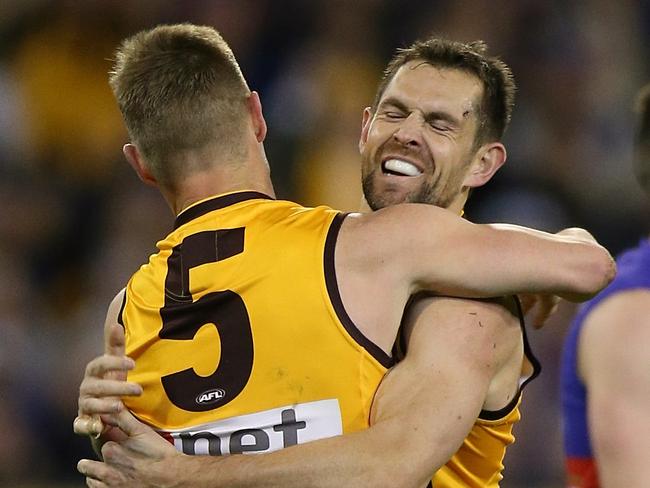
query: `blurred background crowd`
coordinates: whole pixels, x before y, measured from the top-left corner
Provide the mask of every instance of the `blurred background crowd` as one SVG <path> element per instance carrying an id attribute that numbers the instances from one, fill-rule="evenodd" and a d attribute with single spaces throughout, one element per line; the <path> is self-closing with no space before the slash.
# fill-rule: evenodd
<path id="1" fill-rule="evenodd" d="M 186 21 L 215 26 L 231 45 L 252 88 L 260 92 L 269 128 L 266 147 L 279 197 L 311 204 L 325 203 L 345 210 L 356 210 L 360 200 L 357 142 L 363 108 L 371 103 L 381 70 L 394 49 L 431 33 L 460 40 L 482 39 L 512 67 L 519 87 L 517 105 L 507 138 L 508 162 L 488 188 L 475 192 L 466 213 L 471 220 L 520 223 L 552 231 L 574 225 L 588 228 L 614 253 L 637 242 L 650 229 L 650 208 L 635 185 L 631 168 L 634 93 L 650 78 L 650 3 L 645 0 L 182 0 L 5 0 L 0 3 L 0 293 L 0 433 L 0 486 L 83 486 L 75 467 L 78 457 L 91 455 L 86 441 L 71 434 L 78 389 L 85 363 L 101 351 L 103 318 L 109 301 L 154 249 L 154 243 L 171 229 L 173 217 L 156 191 L 142 186 L 123 160 L 120 148 L 127 138 L 106 81 L 112 54 L 121 38 L 156 24 Z M 564 305 L 545 330 L 530 335 L 544 368 L 542 376 L 528 387 L 517 442 L 507 455 L 504 488 L 561 486 L 562 475 L 557 368 L 562 339 L 574 308 Z"/>

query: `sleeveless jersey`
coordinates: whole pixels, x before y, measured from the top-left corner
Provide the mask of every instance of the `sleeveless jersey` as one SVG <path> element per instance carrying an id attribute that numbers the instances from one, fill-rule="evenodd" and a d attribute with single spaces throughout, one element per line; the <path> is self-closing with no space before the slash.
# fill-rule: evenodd
<path id="1" fill-rule="evenodd" d="M 144 386 L 142 397 L 125 399 L 125 404 L 135 415 L 158 431 L 184 453 L 214 455 L 270 451 L 296 444 L 368 428 L 372 398 L 392 359 L 360 333 L 344 310 L 337 286 L 334 264 L 334 247 L 344 215 L 326 207 L 306 208 L 291 202 L 274 200 L 257 192 L 237 192 L 214 197 L 191 206 L 177 217 L 174 230 L 157 244 L 158 252 L 129 279 L 120 318 L 126 333 L 126 353 L 135 360 L 136 367 L 127 378 Z"/>
<path id="2" fill-rule="evenodd" d="M 519 301 L 516 300 L 524 347 L 520 384 L 518 392 L 509 404 L 502 409 L 497 411 L 482 410 L 471 430 L 458 450 L 447 463 L 438 470 L 429 486 L 435 488 L 498 488 L 504 468 L 503 461 L 507 447 L 514 442 L 513 427 L 521 419 L 520 408 L 523 388 L 538 375 L 541 370 L 540 364 L 532 353 L 526 334 L 525 325 Z"/>
<path id="3" fill-rule="evenodd" d="M 584 322 L 592 310 L 605 299 L 617 293 L 640 288 L 650 288 L 650 241 L 644 239 L 639 246 L 622 254 L 617 261 L 617 275 L 612 283 L 596 297 L 582 306 L 575 317 L 566 339 L 563 353 L 561 373 L 562 403 L 564 434 L 565 464 L 567 472 L 567 486 L 574 488 L 598 488 L 597 470 L 594 462 L 588 428 L 585 386 L 578 375 L 577 358 L 579 338 Z"/>

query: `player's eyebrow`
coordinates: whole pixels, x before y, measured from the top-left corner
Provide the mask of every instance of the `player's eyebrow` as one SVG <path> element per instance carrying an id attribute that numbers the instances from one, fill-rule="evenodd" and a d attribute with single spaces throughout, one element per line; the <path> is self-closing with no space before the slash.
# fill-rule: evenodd
<path id="1" fill-rule="evenodd" d="M 399 110 L 404 112 L 408 112 L 409 110 L 405 103 L 395 97 L 388 97 L 379 104 L 379 108 L 384 108 L 388 105 L 393 107 Z"/>
<path id="2" fill-rule="evenodd" d="M 461 121 L 456 117 L 447 112 L 441 111 L 432 111 L 424 114 L 424 117 L 427 122 L 440 121 L 446 122 L 454 127 L 458 127 L 461 125 Z M 464 113 L 463 116 L 464 119 Z"/>
<path id="3" fill-rule="evenodd" d="M 462 121 L 453 115 L 446 111 L 438 110 L 434 110 L 432 111 L 424 112 L 423 115 L 425 121 L 429 122 L 438 120 L 446 122 L 456 127 L 461 125 Z M 395 97 L 388 97 L 380 103 L 379 108 L 385 108 L 388 106 L 393 107 L 403 112 L 407 113 L 411 111 L 404 102 Z M 463 121 L 473 112 L 469 109 L 462 114 Z"/>

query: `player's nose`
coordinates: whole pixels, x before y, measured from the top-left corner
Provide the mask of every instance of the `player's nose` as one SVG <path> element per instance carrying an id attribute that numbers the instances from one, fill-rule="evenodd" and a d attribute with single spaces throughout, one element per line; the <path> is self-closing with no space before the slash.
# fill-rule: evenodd
<path id="1" fill-rule="evenodd" d="M 393 137 L 396 141 L 405 146 L 419 146 L 422 142 L 422 126 L 423 122 L 416 113 L 412 113 L 402 121 L 393 134 Z"/>

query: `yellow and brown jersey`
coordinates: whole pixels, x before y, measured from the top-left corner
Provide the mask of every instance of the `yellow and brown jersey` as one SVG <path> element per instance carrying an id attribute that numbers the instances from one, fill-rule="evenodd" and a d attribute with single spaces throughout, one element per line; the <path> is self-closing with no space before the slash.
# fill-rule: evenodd
<path id="1" fill-rule="evenodd" d="M 482 417 L 478 418 L 462 445 L 449 461 L 436 472 L 430 486 L 437 488 L 496 488 L 503 477 L 502 472 L 504 468 L 503 461 L 507 447 L 514 442 L 515 438 L 512 432 L 513 427 L 521 418 L 519 408 L 521 401 L 521 395 L 517 395 L 515 404 L 504 410 L 509 410 L 500 418 L 489 419 L 491 412 L 482 412 Z"/>
<path id="2" fill-rule="evenodd" d="M 392 360 L 361 334 L 345 312 L 339 295 L 334 268 L 334 247 L 344 215 L 327 207 L 305 208 L 291 202 L 274 200 L 256 192 L 239 192 L 218 196 L 195 204 L 177 216 L 174 231 L 157 244 L 158 250 L 130 279 L 121 316 L 126 332 L 126 353 L 137 362 L 128 379 L 143 385 L 143 396 L 126 400 L 127 407 L 138 417 L 158 430 L 182 451 L 191 454 L 222 454 L 266 451 L 366 428 L 373 395 Z"/>
<path id="3" fill-rule="evenodd" d="M 436 472 L 429 487 L 438 488 L 498 488 L 504 468 L 503 461 L 507 447 L 514 442 L 513 427 L 521 419 L 520 408 L 523 387 L 538 375 L 541 369 L 539 363 L 532 353 L 527 339 L 522 311 L 518 300 L 515 300 L 523 337 L 524 353 L 522 364 L 519 390 L 511 402 L 502 409 L 497 411 L 482 410 L 471 430 L 458 450 L 447 463 Z"/>

